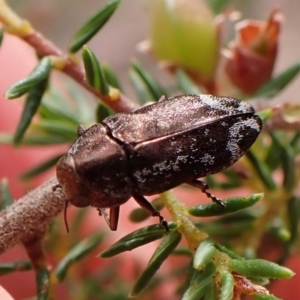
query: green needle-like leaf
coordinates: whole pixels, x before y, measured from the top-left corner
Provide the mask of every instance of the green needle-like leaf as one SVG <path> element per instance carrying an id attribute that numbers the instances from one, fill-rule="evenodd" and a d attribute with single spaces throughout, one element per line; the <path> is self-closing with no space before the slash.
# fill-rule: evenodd
<path id="1" fill-rule="evenodd" d="M 263 194 L 261 193 L 259 194 L 254 194 L 248 197 L 239 197 L 229 198 L 222 201 L 224 203 L 224 207 L 216 203 L 212 202 L 197 206 L 190 207 L 187 212 L 191 215 L 200 217 L 215 216 L 222 215 L 228 213 L 232 213 L 237 211 L 243 209 L 247 208 L 253 205 L 263 198 Z"/>
<path id="2" fill-rule="evenodd" d="M 48 81 L 47 80 L 50 74 L 51 68 L 51 60 L 47 57 L 43 57 L 45 58 L 42 58 L 37 66 L 28 77 L 18 82 L 12 86 L 6 91 L 5 96 L 8 99 L 12 99 L 17 98 L 30 91 L 37 85 L 40 83 L 39 87 L 43 86 L 43 84 Z"/>
<path id="3" fill-rule="evenodd" d="M 270 135 L 274 144 L 279 150 L 280 157 L 281 159 L 280 160 L 282 164 L 283 172 L 283 185 L 286 190 L 286 191 L 291 192 L 294 188 L 296 184 L 295 156 L 293 152 L 293 149 L 287 144 L 283 144 L 280 139 L 280 138 L 276 133 L 272 132 L 271 131 Z"/>
<path id="4" fill-rule="evenodd" d="M 256 113 L 261 119 L 263 122 L 264 123 L 273 116 L 274 112 L 274 109 L 270 109 L 272 108 L 268 109 L 265 109 L 260 111 Z"/>
<path id="5" fill-rule="evenodd" d="M 101 233 L 97 233 L 87 238 L 76 245 L 61 261 L 54 272 L 60 282 L 64 279 L 70 266 L 75 262 L 86 256 L 89 253 L 97 246 L 99 245 L 103 238 L 103 234 Z"/>
<path id="6" fill-rule="evenodd" d="M 212 239 L 208 238 L 207 238 L 201 242 L 196 251 L 193 260 L 193 267 L 198 270 L 198 271 L 203 269 L 209 264 L 216 252 L 216 248 L 214 247 L 214 243 Z"/>
<path id="7" fill-rule="evenodd" d="M 1 181 L 0 186 L 0 211 L 3 210 L 9 206 L 14 202 L 10 191 L 8 185 L 7 179 L 5 178 L 4 177 Z"/>
<path id="8" fill-rule="evenodd" d="M 182 300 L 197 300 L 202 299 L 203 296 L 209 291 L 207 290 L 209 287 L 214 288 L 214 286 L 211 286 L 211 282 L 215 281 L 214 280 L 213 277 L 216 271 L 215 265 L 211 263 L 201 272 L 198 271 L 194 273 L 194 277 L 191 281 L 190 285 L 183 295 Z"/>
<path id="9" fill-rule="evenodd" d="M 253 277 L 263 277 L 277 279 L 286 279 L 291 278 L 294 274 L 294 272 L 287 268 L 280 266 L 277 264 L 265 260 L 259 259 L 239 260 L 233 259 L 229 262 L 229 266 L 231 270 L 241 275 Z"/>
<path id="10" fill-rule="evenodd" d="M 52 136 L 60 136 L 65 139 L 65 142 L 68 143 L 73 142 L 77 137 L 77 125 L 73 123 L 67 121 L 61 120 L 57 120 L 43 119 L 38 121 L 40 122 L 39 123 L 35 125 L 34 129 L 32 131 L 36 130 L 37 132 L 41 131 L 47 133 Z"/>
<path id="11" fill-rule="evenodd" d="M 268 189 L 272 191 L 276 189 L 276 184 L 274 180 L 273 179 L 271 171 L 269 170 L 267 165 L 261 160 L 258 159 L 251 150 L 249 150 L 247 151 L 246 156 L 252 164 L 257 173 L 257 174 Z"/>
<path id="12" fill-rule="evenodd" d="M 177 80 L 179 86 L 185 94 L 201 94 L 201 90 L 199 88 L 196 84 L 182 69 L 178 69 L 176 72 L 176 76 Z"/>
<path id="13" fill-rule="evenodd" d="M 216 243 L 214 244 L 215 248 L 221 252 L 226 253 L 230 258 L 237 259 L 242 259 L 244 258 L 240 256 L 226 247 L 220 244 Z"/>
<path id="14" fill-rule="evenodd" d="M 23 180 L 27 180 L 32 178 L 46 171 L 55 166 L 59 159 L 64 154 L 59 154 L 42 163 L 36 167 L 35 167 L 28 171 L 20 175 L 20 178 Z"/>
<path id="15" fill-rule="evenodd" d="M 24 106 L 22 114 L 21 119 L 16 130 L 14 138 L 14 144 L 17 146 L 21 143 L 23 136 L 38 108 L 41 102 L 43 96 L 46 90 L 48 83 L 48 79 L 39 82 L 34 86 L 30 89 L 29 93 L 26 99 L 25 106 Z"/>
<path id="16" fill-rule="evenodd" d="M 173 252 L 172 254 L 175 255 L 186 256 L 190 257 L 192 255 L 188 248 L 184 247 L 177 247 Z"/>
<path id="17" fill-rule="evenodd" d="M 231 300 L 233 299 L 234 281 L 233 275 L 229 272 L 225 271 L 221 273 L 221 287 L 220 291 L 219 300 Z"/>
<path id="18" fill-rule="evenodd" d="M 102 93 L 100 94 L 107 95 L 109 92 L 109 88 L 108 84 L 105 79 L 102 71 L 100 63 L 93 52 L 86 46 L 84 46 L 82 52 L 82 56 L 85 70 L 86 74 L 86 79 L 90 86 L 91 86 Z"/>
<path id="19" fill-rule="evenodd" d="M 3 40 L 4 34 L 3 35 L 3 30 L 4 29 L 0 28 L 0 47 L 1 45 Z"/>
<path id="20" fill-rule="evenodd" d="M 259 207 L 250 207 L 252 208 L 245 209 L 229 215 L 225 215 L 218 219 L 218 222 L 224 224 L 228 224 L 232 223 L 249 221 L 253 221 L 256 219 L 261 217 L 265 212 L 265 211 L 263 208 Z"/>
<path id="21" fill-rule="evenodd" d="M 167 94 L 166 92 L 160 85 L 149 73 L 149 72 L 142 68 L 142 67 L 137 61 L 133 61 L 131 66 L 132 70 L 136 72 L 136 73 L 140 78 L 143 83 L 150 93 L 152 95 L 153 101 L 158 101 L 161 97 L 162 96 L 166 96 L 167 98 Z"/>
<path id="22" fill-rule="evenodd" d="M 41 146 L 66 143 L 66 141 L 65 137 L 57 136 L 50 135 L 45 133 L 37 134 L 33 134 L 31 133 L 23 137 L 22 142 L 23 145 L 37 146 Z M 13 136 L 9 134 L 1 134 L 0 132 L 0 142 L 4 144 L 9 144 L 9 145 L 13 144 Z"/>
<path id="23" fill-rule="evenodd" d="M 20 271 L 27 271 L 32 269 L 32 266 L 30 262 L 28 261 L 16 261 L 16 262 L 0 264 L 0 275 L 5 275 L 13 272 Z"/>
<path id="24" fill-rule="evenodd" d="M 275 96 L 285 88 L 298 74 L 300 70 L 300 62 L 298 62 L 284 71 L 276 77 L 272 79 L 265 84 L 255 93 L 254 97 L 264 97 L 271 98 Z"/>
<path id="25" fill-rule="evenodd" d="M 206 300 L 217 299 L 217 295 L 218 289 L 217 291 L 216 286 L 214 282 L 212 281 L 206 286 L 205 291 L 205 293 L 203 298 L 201 299 Z"/>
<path id="26" fill-rule="evenodd" d="M 142 246 L 151 242 L 159 239 L 166 235 L 166 229 L 159 224 L 154 225 L 150 225 L 135 231 L 125 236 L 111 246 L 107 249 L 100 253 L 99 256 L 105 258 L 113 256 L 126 251 L 130 251 L 138 247 Z M 176 223 L 168 223 L 169 230 L 176 229 Z"/>
<path id="27" fill-rule="evenodd" d="M 138 295 L 147 285 L 151 279 L 166 259 L 178 245 L 181 239 L 181 235 L 178 231 L 174 231 L 167 234 L 167 235 L 163 240 L 155 251 L 143 273 L 140 276 L 133 288 L 130 294 L 130 297 L 134 297 Z"/>
<path id="28" fill-rule="evenodd" d="M 62 97 L 58 97 L 55 95 L 50 90 L 50 93 L 47 93 L 43 99 L 38 111 L 40 117 L 44 120 L 46 119 L 50 121 L 56 120 L 60 122 L 69 123 L 70 123 L 77 128 L 77 126 L 80 122 L 79 118 L 80 118 L 70 103 L 66 103 L 66 99 Z"/>
<path id="29" fill-rule="evenodd" d="M 210 236 L 215 239 L 222 239 L 227 240 L 230 238 L 236 237 L 241 235 L 247 230 L 251 230 L 254 228 L 253 221 L 241 221 L 237 222 L 229 223 L 225 225 L 217 220 L 215 220 L 215 221 L 196 224 L 197 228 L 198 228 L 206 232 Z"/>
<path id="30" fill-rule="evenodd" d="M 144 82 L 139 75 L 138 75 L 136 71 L 131 68 L 129 71 L 129 77 L 131 82 L 138 97 L 140 103 L 143 105 L 150 102 L 156 101 L 156 99 L 154 99 L 151 93 L 145 85 Z"/>
<path id="31" fill-rule="evenodd" d="M 252 295 L 252 298 L 256 300 L 283 300 L 285 299 L 275 297 L 274 295 Z"/>
<path id="32" fill-rule="evenodd" d="M 103 64 L 102 66 L 102 70 L 105 78 L 109 85 L 113 87 L 118 89 L 118 90 L 122 91 L 122 87 L 119 80 L 118 79 L 117 75 L 115 73 L 108 64 Z"/>
<path id="33" fill-rule="evenodd" d="M 287 221 L 289 222 L 290 238 L 289 243 L 290 245 L 294 243 L 297 240 L 298 236 L 298 226 L 300 219 L 300 201 L 299 197 L 296 197 L 294 196 L 290 199 L 289 199 L 287 207 L 288 216 Z"/>
<path id="34" fill-rule="evenodd" d="M 98 123 L 100 123 L 107 117 L 113 114 L 114 113 L 112 109 L 111 109 L 106 105 L 100 102 L 97 107 L 96 114 L 96 118 Z"/>
<path id="35" fill-rule="evenodd" d="M 69 51 L 73 53 L 77 51 L 93 37 L 106 23 L 110 18 L 118 6 L 121 1 L 122 0 L 111 0 L 99 11 L 82 26 L 76 33 L 72 39 L 70 44 Z"/>
<path id="36" fill-rule="evenodd" d="M 223 12 L 230 3 L 231 0 L 207 0 L 208 5 L 209 5 L 214 12 L 215 15 L 217 15 Z"/>

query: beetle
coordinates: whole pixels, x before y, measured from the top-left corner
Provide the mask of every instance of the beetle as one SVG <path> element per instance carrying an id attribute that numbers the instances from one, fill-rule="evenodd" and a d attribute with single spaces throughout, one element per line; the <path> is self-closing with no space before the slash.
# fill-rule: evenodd
<path id="1" fill-rule="evenodd" d="M 148 211 L 150 215 L 159 217 L 161 223 L 167 228 L 167 223 L 161 215 L 144 196 L 158 194 L 184 183 L 199 188 L 212 200 L 222 205 L 221 200 L 212 195 L 208 190 L 208 185 L 197 179 L 222 171 L 230 166 L 243 156 L 255 141 L 262 128 L 262 122 L 251 105 L 233 98 L 208 95 L 180 95 L 169 98 L 163 97 L 158 102 L 133 111 L 128 113 L 119 113 L 105 118 L 102 123 L 96 124 L 87 129 L 80 125 L 78 129 L 78 137 L 65 156 L 60 159 L 57 165 L 57 178 L 68 201 L 78 207 L 93 206 L 104 216 L 111 230 L 117 230 L 120 206 L 132 196 L 139 205 Z M 110 210 L 108 216 L 106 209 Z"/>

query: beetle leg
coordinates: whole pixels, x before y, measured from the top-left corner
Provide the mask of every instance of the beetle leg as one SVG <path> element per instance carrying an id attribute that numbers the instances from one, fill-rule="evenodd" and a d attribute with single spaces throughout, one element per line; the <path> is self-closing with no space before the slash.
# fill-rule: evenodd
<path id="1" fill-rule="evenodd" d="M 116 231 L 117 229 L 119 216 L 120 206 L 115 207 L 111 208 L 109 214 L 108 214 L 106 209 L 104 208 L 97 208 L 98 211 L 100 216 L 103 216 L 106 222 L 112 231 Z"/>
<path id="2" fill-rule="evenodd" d="M 114 207 L 110 209 L 110 222 L 109 226 L 112 231 L 116 231 L 117 229 L 119 217 L 120 206 L 116 206 L 118 207 Z"/>
<path id="3" fill-rule="evenodd" d="M 67 210 L 69 202 L 70 201 L 65 201 L 64 214 L 64 219 L 65 227 L 68 234 L 69 232 L 69 228 L 67 218 Z"/>
<path id="4" fill-rule="evenodd" d="M 225 205 L 222 201 L 222 200 L 218 198 L 209 192 L 208 191 L 209 187 L 208 184 L 202 181 L 198 180 L 194 180 L 192 181 L 187 183 L 187 184 L 197 188 L 201 189 L 202 192 L 206 194 L 208 198 L 209 198 L 214 202 L 224 207 Z"/>
<path id="5" fill-rule="evenodd" d="M 136 194 L 134 194 L 133 197 L 139 205 L 147 211 L 150 215 L 155 217 L 159 217 L 160 222 L 163 227 L 165 227 L 166 231 L 169 231 L 168 224 L 166 220 L 164 218 L 160 213 L 160 212 L 155 209 L 152 205 L 144 196 Z"/>

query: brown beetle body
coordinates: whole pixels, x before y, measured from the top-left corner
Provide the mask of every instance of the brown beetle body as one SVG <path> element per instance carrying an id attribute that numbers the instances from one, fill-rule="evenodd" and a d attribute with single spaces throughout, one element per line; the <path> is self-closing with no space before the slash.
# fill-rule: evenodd
<path id="1" fill-rule="evenodd" d="M 166 99 L 129 113 L 116 114 L 105 119 L 102 124 L 97 124 L 84 131 L 80 128 L 79 136 L 66 155 L 59 162 L 57 168 L 57 177 L 69 201 L 74 205 L 80 207 L 90 205 L 98 208 L 103 214 L 103 208 L 111 208 L 111 219 L 108 224 L 114 231 L 117 226 L 119 207 L 132 196 L 138 203 L 149 211 L 152 215 L 160 217 L 161 221 L 166 222 L 143 196 L 160 193 L 184 183 L 199 187 L 210 197 L 214 200 L 219 201 L 207 191 L 208 186 L 195 179 L 219 172 L 236 162 L 251 146 L 261 130 L 262 122 L 250 105 L 232 98 L 218 97 L 207 95 L 185 95 Z"/>
<path id="2" fill-rule="evenodd" d="M 67 155 L 62 158 L 57 168 L 57 177 L 60 178 L 60 182 L 73 205 L 80 207 L 89 205 L 102 208 L 117 206 L 127 201 L 132 196 L 132 188 L 127 174 L 128 170 L 127 163 L 127 159 L 123 149 L 108 135 L 105 127 L 100 124 L 96 124 L 81 134 L 69 150 Z M 111 179 L 113 173 L 114 180 Z"/>

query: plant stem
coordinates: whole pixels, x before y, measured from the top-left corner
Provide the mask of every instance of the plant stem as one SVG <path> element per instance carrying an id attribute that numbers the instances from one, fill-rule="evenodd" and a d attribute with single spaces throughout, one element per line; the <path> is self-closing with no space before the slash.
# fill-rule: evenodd
<path id="1" fill-rule="evenodd" d="M 138 108 L 138 104 L 131 100 L 121 93 L 112 88 L 111 92 L 107 95 L 103 95 L 97 90 L 90 86 L 85 79 L 85 73 L 79 63 L 75 56 L 70 56 L 57 47 L 56 45 L 47 39 L 40 33 L 33 28 L 29 22 L 22 19 L 10 8 L 4 0 L 0 0 L 0 22 L 4 24 L 6 31 L 21 38 L 22 39 L 34 48 L 37 53 L 42 56 L 55 56 L 60 63 L 54 64 L 54 67 L 68 75 L 98 98 L 104 102 L 116 112 L 128 112 Z"/>
<path id="2" fill-rule="evenodd" d="M 163 200 L 166 207 L 170 213 L 173 218 L 173 220 L 179 224 L 179 230 L 185 237 L 188 243 L 190 251 L 194 253 L 197 248 L 202 241 L 209 236 L 204 232 L 200 231 L 188 217 L 186 212 L 187 210 L 186 206 L 178 200 L 172 191 L 168 191 L 161 194 L 161 199 Z"/>
<path id="3" fill-rule="evenodd" d="M 52 178 L 20 199 L 0 213 L 0 254 L 2 253 L 19 242 L 27 243 L 37 237 L 41 237 L 46 231 L 49 225 L 53 220 L 64 208 L 66 200 L 61 188 L 55 187 L 59 185 L 56 178 Z"/>

